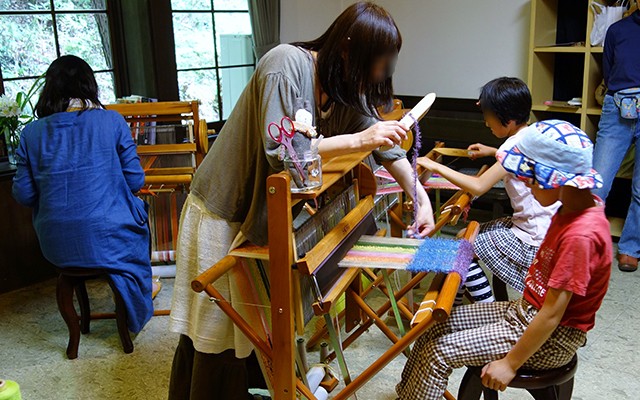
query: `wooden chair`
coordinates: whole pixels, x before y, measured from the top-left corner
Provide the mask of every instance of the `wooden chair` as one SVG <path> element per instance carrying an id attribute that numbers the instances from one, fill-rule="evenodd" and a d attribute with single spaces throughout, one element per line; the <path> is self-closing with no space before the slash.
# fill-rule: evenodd
<path id="1" fill-rule="evenodd" d="M 115 317 L 121 342 L 125 353 L 131 353 L 134 349 L 129 333 L 127 322 L 127 314 L 123 298 L 104 269 L 90 268 L 57 268 L 59 275 L 57 281 L 56 293 L 58 308 L 69 330 L 69 340 L 66 352 L 68 359 L 77 359 L 80 336 L 80 333 L 85 334 L 89 333 L 91 316 L 88 296 L 85 284 L 86 280 L 102 279 L 107 281 L 114 295 L 115 307 Z M 76 295 L 81 313 L 77 313 L 74 304 L 74 291 Z M 113 314 L 94 315 L 94 318 L 112 318 Z"/>
<path id="2" fill-rule="evenodd" d="M 521 369 L 517 371 L 517 375 L 508 386 L 514 388 L 519 388 L 527 390 L 536 400 L 570 400 L 572 395 L 574 380 L 574 376 L 577 370 L 577 355 L 576 354 L 568 364 L 559 368 L 549 370 L 539 371 Z M 485 400 L 498 400 L 498 393 L 494 390 L 482 386 L 480 375 L 483 367 L 468 367 L 460 386 L 458 394 L 458 400 L 479 400 L 481 393 Z"/>

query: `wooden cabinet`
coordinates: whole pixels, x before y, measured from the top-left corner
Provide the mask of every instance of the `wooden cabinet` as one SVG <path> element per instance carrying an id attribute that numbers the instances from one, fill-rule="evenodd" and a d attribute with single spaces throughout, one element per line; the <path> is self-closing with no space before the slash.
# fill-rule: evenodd
<path id="1" fill-rule="evenodd" d="M 55 271 L 53 267 L 42 255 L 37 237 L 32 224 L 32 210 L 17 203 L 11 195 L 13 177 L 15 173 L 15 167 L 6 162 L 0 162 L 0 293 L 8 292 L 55 276 Z"/>
<path id="2" fill-rule="evenodd" d="M 532 0 L 529 50 L 528 83 L 532 93 L 533 103 L 533 120 L 557 118 L 566 120 L 578 126 L 594 140 L 602 107 L 596 102 L 595 93 L 603 78 L 602 71 L 603 47 L 592 47 L 589 39 L 593 23 L 594 15 L 589 5 L 589 1 L 549 0 Z M 565 102 L 572 97 L 581 97 L 582 105 L 578 107 L 560 106 L 560 102 Z M 569 86 L 562 97 L 559 90 L 562 85 Z M 570 45 L 565 42 L 566 37 L 576 44 Z M 557 101 L 552 105 L 545 105 L 545 101 Z M 569 19 L 566 24 L 563 18 Z"/>

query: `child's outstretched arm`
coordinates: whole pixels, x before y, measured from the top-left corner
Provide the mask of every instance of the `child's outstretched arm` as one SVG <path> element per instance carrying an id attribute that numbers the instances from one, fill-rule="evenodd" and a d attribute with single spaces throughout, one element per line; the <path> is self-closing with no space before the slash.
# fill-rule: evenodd
<path id="1" fill-rule="evenodd" d="M 433 172 L 438 174 L 454 184 L 476 196 L 480 196 L 488 191 L 500 180 L 508 174 L 500 163 L 496 163 L 484 173 L 478 177 L 464 174 L 454 170 L 446 166 L 440 164 L 426 157 L 419 157 L 417 162 L 421 166 Z"/>
<path id="2" fill-rule="evenodd" d="M 557 327 L 561 320 L 572 296 L 572 292 L 549 287 L 542 307 L 525 330 L 523 335 L 504 358 L 490 363 L 483 368 L 481 377 L 484 386 L 496 390 L 504 391 L 509 383 L 514 377 L 517 371 L 546 341 Z"/>

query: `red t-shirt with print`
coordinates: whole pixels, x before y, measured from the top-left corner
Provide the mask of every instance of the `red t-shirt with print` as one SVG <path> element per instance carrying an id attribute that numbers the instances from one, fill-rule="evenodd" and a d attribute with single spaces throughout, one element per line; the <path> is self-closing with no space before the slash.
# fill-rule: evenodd
<path id="1" fill-rule="evenodd" d="M 609 225 L 604 213 L 604 207 L 601 200 L 594 196 L 598 205 L 584 210 L 565 214 L 556 214 L 553 218 L 546 236 L 538 251 L 525 279 L 524 299 L 540 310 L 545 300 L 548 287 L 573 292 L 572 297 L 559 325 L 577 328 L 585 332 L 593 328 L 595 321 L 595 313 L 599 308 L 607 290 L 611 270 L 612 250 Z"/>

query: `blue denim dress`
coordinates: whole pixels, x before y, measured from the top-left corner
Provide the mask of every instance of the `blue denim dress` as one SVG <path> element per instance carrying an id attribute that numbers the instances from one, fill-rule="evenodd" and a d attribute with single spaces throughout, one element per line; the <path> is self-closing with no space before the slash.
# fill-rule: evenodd
<path id="1" fill-rule="evenodd" d="M 101 109 L 93 109 L 77 112 L 62 112 L 34 121 L 23 130 L 18 151 L 18 167 L 13 186 L 13 196 L 20 203 L 33 209 L 33 222 L 44 256 L 58 268 L 73 267 L 102 268 L 107 270 L 126 303 L 129 329 L 133 332 L 139 332 L 152 315 L 151 282 L 148 217 L 145 203 L 134 195 L 144 184 L 144 175 L 128 125 L 118 113 Z"/>

